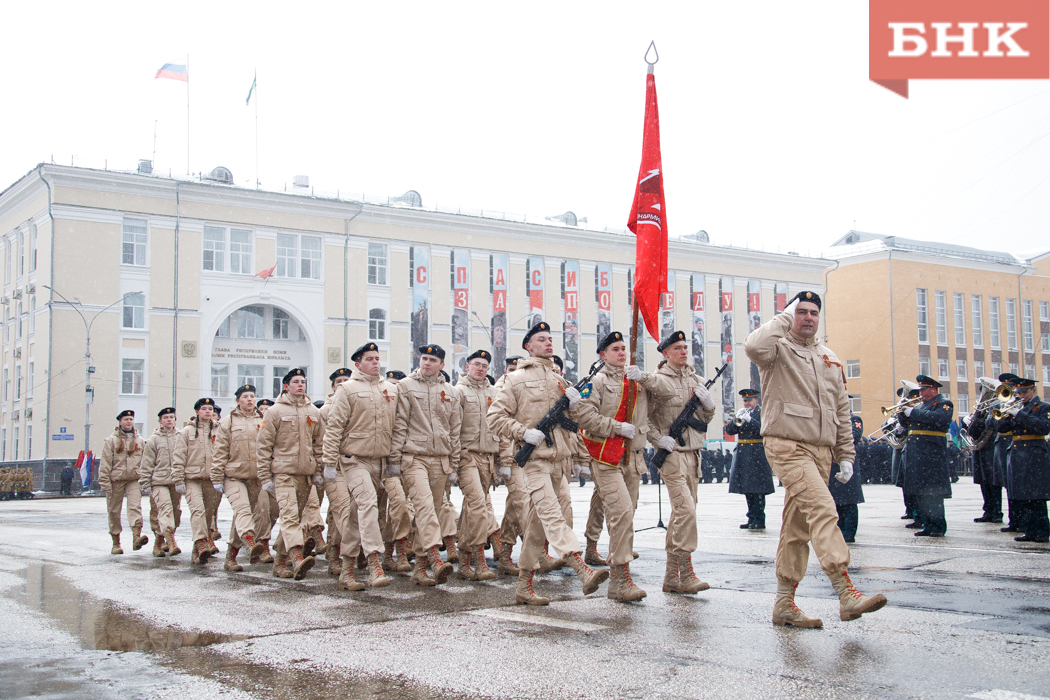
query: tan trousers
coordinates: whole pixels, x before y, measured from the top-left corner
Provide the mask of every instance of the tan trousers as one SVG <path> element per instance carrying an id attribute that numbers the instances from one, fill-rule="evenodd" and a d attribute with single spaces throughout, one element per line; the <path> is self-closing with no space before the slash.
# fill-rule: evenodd
<path id="1" fill-rule="evenodd" d="M 633 499 L 629 486 L 630 478 L 634 470 L 632 465 L 611 466 L 592 460 L 590 466 L 595 486 L 595 493 L 599 495 L 599 503 L 607 521 L 610 539 L 607 560 L 609 564 L 614 566 L 628 563 L 633 560 L 634 513 L 637 501 L 637 487 Z M 587 538 L 597 540 L 597 536 L 591 537 L 591 520 L 589 517 Z M 600 536 L 601 526 L 599 521 L 597 532 Z"/>
<path id="2" fill-rule="evenodd" d="M 343 527 L 343 537 L 340 555 L 344 557 L 357 557 L 362 552 L 367 556 L 373 553 L 383 553 L 385 549 L 380 519 L 381 505 L 385 506 L 385 493 L 382 487 L 382 475 L 386 460 L 342 456 L 340 460 L 340 473 L 346 492 L 347 505 Z"/>
<path id="3" fill-rule="evenodd" d="M 451 483 L 447 478 L 445 487 L 442 505 L 439 515 L 439 519 L 442 539 L 446 537 L 451 537 L 455 538 L 458 532 L 458 525 L 459 515 L 451 501 Z"/>
<path id="4" fill-rule="evenodd" d="M 825 574 L 839 574 L 849 566 L 850 551 L 838 526 L 838 512 L 828 487 L 832 457 L 831 448 L 767 436 L 764 445 L 770 466 L 785 488 L 784 508 L 776 561 L 776 573 L 779 580 L 796 584 L 801 581 L 807 569 L 810 541 Z"/>
<path id="5" fill-rule="evenodd" d="M 127 501 L 127 518 L 129 527 L 133 528 L 137 527 L 141 528 L 143 523 L 141 511 L 141 493 L 138 480 L 111 481 L 111 490 L 107 492 L 106 497 L 108 516 L 109 534 L 118 535 L 122 532 L 121 523 L 121 513 L 125 498 Z"/>
<path id="6" fill-rule="evenodd" d="M 335 482 L 325 481 L 323 485 L 324 492 L 328 499 L 329 504 L 325 521 L 327 527 L 329 551 L 333 552 L 333 556 L 340 551 L 347 524 L 352 503 L 342 471 L 337 470 L 337 477 Z"/>
<path id="7" fill-rule="evenodd" d="M 380 511 L 384 513 L 382 525 L 383 538 L 385 542 L 392 542 L 406 538 L 410 535 L 414 518 L 414 509 L 406 493 L 401 476 L 385 478 L 382 481 L 382 491 L 385 495 L 386 501 L 386 508 Z"/>
<path id="8" fill-rule="evenodd" d="M 504 514 L 499 534 L 501 542 L 513 545 L 519 537 L 524 541 L 525 530 L 530 508 L 530 503 L 525 485 L 523 469 L 515 465 L 511 467 L 511 477 L 505 480 L 508 493 L 506 500 Z"/>
<path id="9" fill-rule="evenodd" d="M 250 534 L 255 538 L 257 521 L 254 514 L 257 508 L 261 491 L 258 479 L 242 480 L 227 477 L 224 481 L 224 492 L 233 510 L 233 521 L 230 532 L 228 544 L 232 547 L 239 549 L 244 546 L 240 536 Z"/>
<path id="10" fill-rule="evenodd" d="M 564 498 L 568 496 L 568 483 L 564 476 L 562 465 L 542 460 L 530 460 L 522 471 L 526 489 L 531 501 L 520 559 L 519 568 L 534 570 L 539 568 L 539 557 L 545 541 L 549 542 L 558 555 L 565 556 L 582 551 L 578 539 L 564 517 Z M 555 490 L 556 482 L 561 487 Z"/>
<path id="11" fill-rule="evenodd" d="M 551 474 L 552 484 L 559 501 L 562 510 L 563 518 L 570 529 L 574 528 L 573 512 L 572 508 L 571 495 L 569 488 L 572 478 L 572 459 L 564 463 L 561 473 L 556 470 Z"/>
<path id="12" fill-rule="evenodd" d="M 186 479 L 185 483 L 186 491 L 185 497 L 189 505 L 192 536 L 194 542 L 200 539 L 207 540 L 210 530 L 207 520 L 207 514 L 211 509 L 213 498 L 221 499 L 221 495 L 214 489 L 211 480 Z"/>
<path id="13" fill-rule="evenodd" d="M 461 455 L 460 468 L 458 472 L 459 484 L 464 498 L 459 530 L 459 543 L 461 547 L 475 547 L 484 545 L 489 535 L 498 528 L 487 491 L 482 480 L 482 473 L 491 473 L 491 465 L 496 455 L 463 451 Z"/>
<path id="14" fill-rule="evenodd" d="M 699 461 L 695 452 L 674 451 L 667 458 L 660 472 L 662 478 L 666 486 L 671 506 L 671 513 L 665 540 L 666 551 L 677 556 L 689 555 L 696 550 L 698 541 L 696 516 L 698 472 Z"/>
<path id="15" fill-rule="evenodd" d="M 150 518 L 152 531 L 164 533 L 177 529 L 178 525 L 175 515 L 176 510 L 181 511 L 180 504 L 181 496 L 175 489 L 174 484 L 168 485 L 153 486 L 150 494 L 151 508 Z"/>
<path id="16" fill-rule="evenodd" d="M 318 487 L 311 485 L 311 492 L 308 496 L 307 503 L 302 516 L 303 524 L 307 529 L 316 528 L 324 529 L 325 525 L 325 521 L 320 517 L 320 504 L 326 492 L 323 487 Z"/>
<path id="17" fill-rule="evenodd" d="M 416 455 L 402 455 L 402 478 L 408 497 L 414 506 L 415 516 L 415 535 L 412 547 L 417 556 L 422 556 L 429 547 L 439 546 L 441 540 L 441 528 L 438 515 L 443 506 L 447 474 L 445 469 L 448 462 L 447 458 Z"/>
<path id="18" fill-rule="evenodd" d="M 593 476 L 597 463 L 592 460 L 591 469 L 595 484 L 590 503 L 589 513 L 585 531 L 586 539 L 597 541 L 600 537 L 605 521 L 605 511 L 600 488 L 598 488 L 597 478 Z M 641 451 L 635 451 L 631 456 L 630 464 L 621 464 L 620 469 L 631 500 L 632 522 L 633 524 L 633 515 L 637 508 L 641 475 L 639 468 L 647 470 Z"/>
<path id="19" fill-rule="evenodd" d="M 207 488 L 204 492 L 204 498 L 206 510 L 207 525 L 210 533 L 218 533 L 217 518 L 222 499 L 222 495 L 215 491 L 211 484 L 210 479 L 206 479 L 204 482 Z"/>
<path id="20" fill-rule="evenodd" d="M 261 496 L 255 501 L 253 508 L 253 516 L 255 524 L 255 532 L 257 540 L 268 542 L 271 538 L 272 532 L 277 521 L 279 510 L 275 494 L 263 491 Z"/>
<path id="21" fill-rule="evenodd" d="M 275 493 L 279 509 L 280 528 L 274 544 L 275 551 L 279 554 L 286 554 L 290 549 L 303 546 L 305 539 L 305 528 L 302 517 L 311 493 L 316 495 L 308 475 L 274 474 Z"/>

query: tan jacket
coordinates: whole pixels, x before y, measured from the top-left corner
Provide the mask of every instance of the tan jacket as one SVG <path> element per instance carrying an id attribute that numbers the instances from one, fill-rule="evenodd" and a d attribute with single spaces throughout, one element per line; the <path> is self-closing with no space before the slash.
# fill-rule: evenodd
<path id="1" fill-rule="evenodd" d="M 687 401 L 693 396 L 695 387 L 704 383 L 691 365 L 687 365 L 680 370 L 675 370 L 663 359 L 654 375 L 653 393 L 661 398 L 650 403 L 648 439 L 654 446 L 659 438 L 668 435 L 671 426 L 683 410 Z M 687 429 L 682 435 L 686 446 L 676 442 L 676 452 L 696 452 L 705 446 L 705 435 L 693 429 Z M 710 423 L 714 416 L 714 408 L 708 410 L 700 406 L 694 414 L 696 418 L 705 423 Z"/>
<path id="2" fill-rule="evenodd" d="M 118 426 L 111 435 L 107 437 L 104 443 L 101 461 L 99 469 L 98 480 L 101 490 L 106 491 L 111 491 L 111 482 L 139 480 L 140 476 L 140 465 L 144 450 L 144 441 L 135 429 L 130 433 L 126 434 Z"/>
<path id="3" fill-rule="evenodd" d="M 558 374 L 552 359 L 531 357 L 518 362 L 517 369 L 506 377 L 504 385 L 488 413 L 489 428 L 500 436 L 511 441 L 511 455 L 524 445 L 523 436 L 526 430 L 534 428 L 564 394 L 564 388 L 571 385 Z M 553 446 L 548 446 L 544 440 L 532 452 L 532 459 L 559 462 L 575 455 L 578 449 L 576 443 L 564 429 L 557 427 L 552 430 Z M 566 410 L 565 416 L 576 421 L 576 411 Z"/>
<path id="4" fill-rule="evenodd" d="M 427 378 L 417 369 L 397 385 L 398 397 L 389 459 L 392 464 L 401 464 L 403 454 L 439 457 L 448 457 L 450 469 L 458 469 L 460 448 L 460 413 L 455 389 L 440 376 Z"/>
<path id="5" fill-rule="evenodd" d="M 515 451 L 513 448 L 513 441 L 509 439 L 497 434 L 497 438 L 499 442 L 499 454 L 498 463 L 500 467 L 513 467 L 518 466 L 516 462 L 513 458 Z M 497 378 L 493 387 L 496 396 L 497 398 L 504 385 L 508 375 L 504 374 Z"/>
<path id="6" fill-rule="evenodd" d="M 624 368 L 616 368 L 606 365 L 592 378 L 590 395 L 584 398 L 578 409 L 580 427 L 586 437 L 597 440 L 620 435 L 619 427 L 622 423 L 614 419 L 624 393 Z M 624 422 L 632 423 L 636 428 L 636 434 L 627 451 L 637 451 L 645 448 L 649 427 L 650 394 L 659 399 L 671 398 L 669 391 L 670 382 L 659 382 L 654 374 L 645 372 L 639 382 L 634 412 Z"/>
<path id="7" fill-rule="evenodd" d="M 184 484 L 186 480 L 211 480 L 211 473 L 218 422 L 214 420 L 210 420 L 198 426 L 198 418 L 194 415 L 183 428 L 179 431 L 185 443 L 185 459 L 176 462 L 174 476 L 175 484 Z"/>
<path id="8" fill-rule="evenodd" d="M 185 443 L 177 429 L 173 427 L 168 429 L 159 426 L 145 442 L 143 456 L 140 467 L 141 485 L 146 486 L 169 486 L 175 484 L 174 475 L 176 463 L 184 462 L 186 457 L 186 450 Z"/>
<path id="9" fill-rule="evenodd" d="M 210 473 L 211 481 L 216 484 L 222 483 L 225 478 L 244 480 L 253 480 L 258 478 L 257 461 L 257 442 L 263 419 L 256 409 L 246 413 L 238 406 L 225 416 L 220 422 L 215 432 L 216 438 Z"/>
<path id="10" fill-rule="evenodd" d="M 465 374 L 460 374 L 455 388 L 459 399 L 461 418 L 460 444 L 462 450 L 485 454 L 495 454 L 499 452 L 500 445 L 498 437 L 490 430 L 486 417 L 487 413 L 497 394 L 495 386 L 488 383 L 487 378 L 477 382 Z"/>
<path id="11" fill-rule="evenodd" d="M 321 472 L 323 437 L 319 411 L 311 402 L 308 395 L 296 400 L 284 391 L 265 414 L 258 438 L 257 467 L 260 483 L 272 481 L 274 473 L 312 476 Z"/>
<path id="12" fill-rule="evenodd" d="M 759 367 L 763 400 L 762 421 L 762 435 L 782 438 L 833 448 L 833 461 L 855 460 L 849 405 L 841 363 L 832 351 L 816 342 L 815 337 L 807 340 L 797 337 L 791 330 L 794 317 L 782 312 L 760 326 L 744 340 L 746 355 Z"/>
<path id="13" fill-rule="evenodd" d="M 390 454 L 395 415 L 398 402 L 398 387 L 379 376 L 371 376 L 354 369 L 350 379 L 338 386 L 333 396 L 323 408 L 322 413 L 328 410 L 324 440 L 324 464 L 334 466 L 340 464 L 340 457 L 354 456 L 373 460 L 385 458 Z"/>

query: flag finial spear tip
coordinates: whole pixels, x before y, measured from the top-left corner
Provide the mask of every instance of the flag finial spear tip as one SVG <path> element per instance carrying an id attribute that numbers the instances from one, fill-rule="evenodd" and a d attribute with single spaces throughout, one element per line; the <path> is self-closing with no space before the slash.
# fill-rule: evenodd
<path id="1" fill-rule="evenodd" d="M 655 44 L 655 40 L 652 40 L 645 54 L 644 59 L 649 67 L 648 73 L 653 73 L 653 67 L 659 60 L 659 56 Z M 651 51 L 654 57 L 651 61 L 649 57 Z"/>

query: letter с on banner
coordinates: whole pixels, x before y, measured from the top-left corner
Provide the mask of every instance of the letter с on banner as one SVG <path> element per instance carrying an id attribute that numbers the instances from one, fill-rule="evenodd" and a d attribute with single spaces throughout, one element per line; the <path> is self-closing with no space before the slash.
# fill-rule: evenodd
<path id="1" fill-rule="evenodd" d="M 871 0 L 869 4 L 869 79 L 907 98 L 910 79 L 1050 79 L 1050 4 L 1044 0 L 937 0 Z"/>

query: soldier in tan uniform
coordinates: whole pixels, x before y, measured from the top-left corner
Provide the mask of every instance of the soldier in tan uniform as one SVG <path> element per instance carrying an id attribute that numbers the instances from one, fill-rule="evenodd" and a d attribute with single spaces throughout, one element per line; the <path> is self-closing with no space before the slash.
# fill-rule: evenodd
<path id="1" fill-rule="evenodd" d="M 149 541 L 147 536 L 142 536 L 141 494 L 139 484 L 139 468 L 143 453 L 144 442 L 134 426 L 134 411 L 126 410 L 117 414 L 118 426 L 104 443 L 98 477 L 100 488 L 107 499 L 108 523 L 112 541 L 111 554 L 124 554 L 120 544 L 121 522 L 121 512 L 124 501 L 127 500 L 127 518 L 133 534 L 133 549 L 138 550 Z"/>
<path id="2" fill-rule="evenodd" d="M 567 432 L 561 426 L 551 429 L 552 446 L 546 444 L 544 432 L 534 428 L 564 395 L 569 403 L 568 417 L 573 417 L 582 396 L 556 372 L 553 360 L 553 340 L 548 323 L 540 322 L 530 329 L 523 342 L 523 348 L 529 351 L 530 357 L 518 363 L 518 369 L 506 377 L 504 385 L 488 414 L 490 429 L 511 441 L 514 452 L 527 443 L 535 448 L 522 471 L 526 488 L 531 502 L 519 566 L 516 602 L 533 605 L 547 605 L 549 600 L 537 595 L 532 584 L 535 570 L 540 568 L 540 557 L 546 540 L 580 578 L 585 595 L 594 592 L 609 575 L 607 570 L 594 571 L 584 563 L 578 538 L 566 523 L 552 477 L 555 471 L 562 469 L 563 460 L 572 454 L 572 443 Z"/>
<path id="3" fill-rule="evenodd" d="M 344 531 L 351 520 L 350 513 L 352 502 L 346 482 L 341 471 L 334 469 L 331 480 L 326 477 L 322 489 L 318 492 L 327 496 L 329 504 L 325 521 L 328 529 L 328 540 L 323 547 L 328 565 L 328 574 L 340 577 L 342 568 L 341 559 L 341 546 L 343 541 Z M 323 436 L 326 426 L 326 422 L 339 386 L 351 378 L 352 371 L 348 368 L 338 368 L 329 377 L 333 391 L 319 408 Z M 321 532 L 307 521 L 308 527 L 318 543 L 322 541 Z"/>
<path id="4" fill-rule="evenodd" d="M 629 562 L 633 560 L 633 520 L 637 502 L 640 476 L 647 468 L 642 454 L 649 428 L 648 414 L 651 403 L 671 397 L 658 393 L 662 385 L 653 374 L 643 372 L 635 365 L 627 366 L 627 351 L 623 335 L 615 330 L 597 344 L 599 355 L 605 364 L 592 380 L 589 395 L 584 398 L 578 411 L 581 431 L 591 459 L 591 474 L 607 519 L 610 538 L 608 562 L 611 568 L 608 598 L 621 601 L 637 600 L 646 597 L 646 592 L 634 584 L 630 575 Z M 589 550 L 596 545 L 596 538 L 587 544 Z M 628 391 L 630 382 L 636 385 Z"/>
<path id="5" fill-rule="evenodd" d="M 429 586 L 444 583 L 453 570 L 453 566 L 441 560 L 438 547 L 441 542 L 441 533 L 438 515 L 442 507 L 447 476 L 459 467 L 460 455 L 460 415 L 454 390 L 439 374 L 444 365 L 445 351 L 438 345 L 432 344 L 420 348 L 419 368 L 399 383 L 396 415 L 388 464 L 392 473 L 400 473 L 415 510 L 414 552 L 416 556 L 412 579 L 418 585 Z M 427 571 L 428 564 L 434 573 L 432 578 Z"/>
<path id="6" fill-rule="evenodd" d="M 321 469 L 323 436 L 321 429 L 319 412 L 306 394 L 306 375 L 303 369 L 297 367 L 283 377 L 283 390 L 273 406 L 266 412 L 258 440 L 258 472 L 262 490 L 275 494 L 279 506 L 280 530 L 275 544 L 276 558 L 273 571 L 275 577 L 301 580 L 315 563 L 312 553 L 314 540 L 307 537 L 301 517 L 311 490 L 322 482 Z"/>
<path id="7" fill-rule="evenodd" d="M 262 546 L 262 551 L 258 563 L 273 564 L 274 560 L 269 547 L 269 541 L 276 522 L 279 509 L 275 495 L 270 492 L 262 492 L 253 510 L 253 514 L 256 525 L 256 538 Z M 275 404 L 272 399 L 256 399 L 256 409 L 261 417 L 265 418 L 266 411 Z"/>
<path id="8" fill-rule="evenodd" d="M 365 554 L 369 576 L 368 585 L 374 587 L 390 585 L 391 581 L 384 573 L 381 561 L 384 545 L 379 516 L 386 499 L 382 485 L 383 473 L 390 450 L 397 396 L 397 389 L 381 377 L 379 347 L 370 342 L 355 350 L 351 357 L 356 367 L 347 381 L 341 382 L 325 407 L 327 411 L 323 457 L 325 480 L 332 484 L 340 476 L 347 493 L 348 507 L 342 515 L 344 529 L 339 587 L 350 591 L 363 590 L 366 584 L 356 580 L 353 571 L 355 561 L 360 553 Z"/>
<path id="9" fill-rule="evenodd" d="M 185 444 L 176 428 L 176 412 L 172 406 L 158 412 L 159 426 L 145 443 L 140 469 L 140 491 L 151 499 L 151 526 L 155 509 L 157 522 L 153 529 L 159 545 L 154 548 L 154 556 L 164 556 L 166 550 L 171 557 L 181 552 L 173 537 L 178 525 L 175 518 L 175 512 L 185 488 L 175 482 L 175 465 L 185 461 Z M 193 563 L 205 563 L 208 553 L 200 560 L 196 541 L 193 550 Z"/>
<path id="10" fill-rule="evenodd" d="M 194 405 L 195 415 L 180 432 L 185 444 L 185 458 L 176 462 L 174 477 L 176 484 L 183 486 L 190 511 L 192 538 L 195 543 L 200 540 L 204 541 L 210 556 L 219 552 L 214 543 L 208 521 L 208 512 L 214 508 L 214 501 L 221 500 L 221 495 L 212 487 L 211 470 L 213 459 L 215 435 L 218 422 L 214 420 L 214 399 L 201 397 Z"/>
<path id="11" fill-rule="evenodd" d="M 460 453 L 458 482 L 463 495 L 463 504 L 459 532 L 460 564 L 459 577 L 469 580 L 490 580 L 497 576 L 488 568 L 484 554 L 484 544 L 491 541 L 498 547 L 497 525 L 483 475 L 491 475 L 499 449 L 499 440 L 488 426 L 486 416 L 496 394 L 494 388 L 488 381 L 488 369 L 492 358 L 490 353 L 480 349 L 467 357 L 466 372 L 458 377 L 456 388 L 461 412 Z M 495 553 L 497 560 L 501 552 L 497 549 Z"/>
<path id="12" fill-rule="evenodd" d="M 689 428 L 683 433 L 684 446 L 668 436 L 671 425 L 680 414 L 688 400 L 695 394 L 702 403 L 694 416 L 706 426 L 714 416 L 715 404 L 703 381 L 689 364 L 690 345 L 683 331 L 675 331 L 657 346 L 665 359 L 659 363 L 652 392 L 667 397 L 651 403 L 649 411 L 649 442 L 670 452 L 659 473 L 666 484 L 672 510 L 665 541 L 667 560 L 663 592 L 691 594 L 708 589 L 709 585 L 698 578 L 693 570 L 692 553 L 697 549 L 697 530 L 696 513 L 700 463 L 698 451 L 704 447 L 705 434 Z"/>
<path id="13" fill-rule="evenodd" d="M 410 558 L 415 557 L 411 545 L 414 517 L 414 510 L 405 490 L 401 475 L 390 476 L 384 468 L 383 484 L 387 505 L 385 512 L 381 509 L 381 525 L 384 537 L 386 556 L 383 563 L 386 571 L 411 572 Z M 386 374 L 386 381 L 396 387 L 407 375 L 399 370 L 388 370 Z"/>
<path id="14" fill-rule="evenodd" d="M 839 481 L 848 481 L 853 471 L 854 450 L 851 419 L 842 366 L 832 351 L 816 342 L 822 300 L 815 292 L 800 292 L 786 309 L 759 327 L 744 340 L 746 356 L 759 367 L 762 393 L 766 401 L 761 432 L 768 461 L 785 488 L 784 509 L 776 562 L 777 596 L 773 611 L 773 624 L 821 628 L 822 620 L 806 616 L 794 603 L 794 593 L 807 568 L 810 541 L 840 600 L 840 620 L 847 621 L 881 608 L 888 602 L 884 595 L 864 596 L 854 587 L 847 572 L 851 554 L 839 528 L 835 502 L 827 486 L 833 461 L 840 465 Z"/>
<path id="15" fill-rule="evenodd" d="M 235 393 L 236 406 L 219 424 L 215 432 L 216 438 L 210 474 L 213 489 L 220 494 L 225 494 L 233 511 L 233 521 L 227 544 L 228 548 L 223 567 L 228 571 L 242 571 L 243 567 L 237 562 L 238 551 L 245 545 L 249 550 L 249 564 L 258 563 L 264 547 L 256 537 L 257 528 L 268 526 L 268 518 L 261 521 L 257 516 L 261 490 L 257 467 L 257 438 L 263 420 L 255 405 L 255 386 L 247 384 L 238 387 Z"/>
<path id="16" fill-rule="evenodd" d="M 524 541 L 525 524 L 530 506 L 521 467 L 513 459 L 514 450 L 510 439 L 498 436 L 500 441 L 499 462 L 499 473 L 508 491 L 505 503 L 503 518 L 499 530 L 502 554 L 499 559 L 498 572 L 503 575 L 518 576 L 519 570 L 512 558 L 512 551 L 519 537 Z M 504 373 L 496 381 L 494 387 L 497 396 L 502 389 L 509 374 L 517 369 L 518 362 L 524 358 L 518 356 L 512 356 L 505 359 L 506 366 Z"/>

